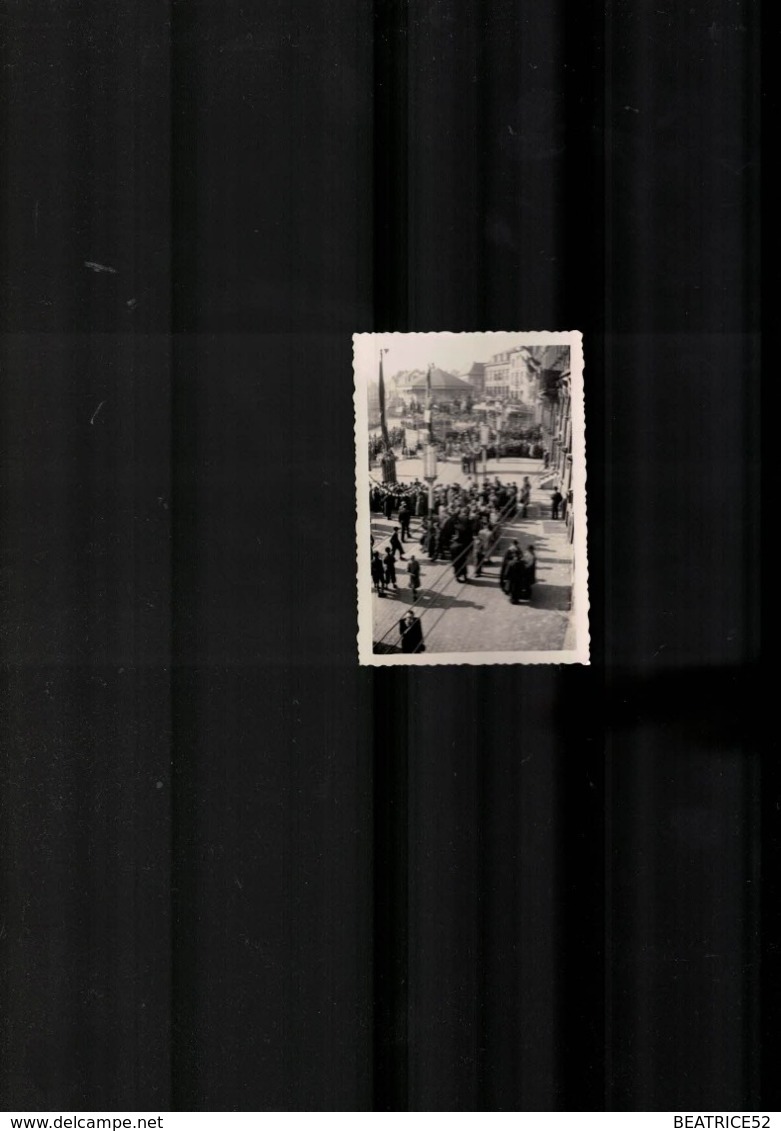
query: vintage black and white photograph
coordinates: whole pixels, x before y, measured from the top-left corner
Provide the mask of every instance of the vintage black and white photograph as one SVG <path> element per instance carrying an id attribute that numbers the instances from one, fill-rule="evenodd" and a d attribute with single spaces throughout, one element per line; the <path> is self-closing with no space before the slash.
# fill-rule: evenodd
<path id="1" fill-rule="evenodd" d="M 371 665 L 450 663 L 588 663 L 586 487 L 582 340 L 578 332 L 523 332 L 445 333 L 354 335 L 359 662 Z"/>

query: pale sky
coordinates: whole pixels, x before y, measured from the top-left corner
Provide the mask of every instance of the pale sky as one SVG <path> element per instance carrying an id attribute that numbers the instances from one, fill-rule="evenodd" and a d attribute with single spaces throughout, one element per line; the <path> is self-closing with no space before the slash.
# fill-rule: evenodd
<path id="1" fill-rule="evenodd" d="M 388 352 L 384 355 L 384 372 L 387 379 L 402 370 L 426 369 L 429 363 L 450 372 L 464 373 L 476 361 L 487 362 L 492 355 L 530 342 L 530 335 L 518 332 L 474 333 L 437 333 L 402 334 L 396 333 L 355 335 L 354 340 L 354 359 L 356 378 L 363 383 L 377 380 L 380 348 L 387 348 Z M 535 335 L 536 341 L 544 345 L 545 336 Z"/>

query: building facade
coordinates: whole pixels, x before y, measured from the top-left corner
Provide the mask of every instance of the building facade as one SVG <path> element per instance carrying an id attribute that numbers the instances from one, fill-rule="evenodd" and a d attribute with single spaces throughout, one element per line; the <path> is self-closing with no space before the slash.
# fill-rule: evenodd
<path id="1" fill-rule="evenodd" d="M 511 400 L 519 402 L 533 410 L 535 420 L 539 421 L 539 392 L 537 376 L 539 367 L 535 364 L 533 356 L 528 348 L 522 347 L 511 352 L 509 363 L 509 395 Z"/>
<path id="2" fill-rule="evenodd" d="M 416 399 L 416 387 L 420 380 L 425 378 L 425 372 L 421 370 L 417 369 L 409 371 L 402 371 L 396 374 L 391 378 L 390 385 L 394 396 L 398 398 L 406 405 L 412 402 Z"/>
<path id="3" fill-rule="evenodd" d="M 485 364 L 482 362 L 474 362 L 469 371 L 465 374 L 465 378 L 473 388 L 476 399 L 482 399 L 485 392 Z"/>
<path id="4" fill-rule="evenodd" d="M 430 373 L 431 394 L 434 404 L 465 402 L 474 396 L 474 389 L 471 383 L 435 366 Z M 428 395 L 428 386 L 429 378 L 426 370 L 414 370 L 396 374 L 392 380 L 394 393 L 407 408 L 412 404 L 425 405 Z"/>
<path id="5" fill-rule="evenodd" d="M 505 401 L 510 397 L 510 358 L 515 351 L 505 351 L 492 356 L 485 366 L 484 394 L 486 398 Z"/>

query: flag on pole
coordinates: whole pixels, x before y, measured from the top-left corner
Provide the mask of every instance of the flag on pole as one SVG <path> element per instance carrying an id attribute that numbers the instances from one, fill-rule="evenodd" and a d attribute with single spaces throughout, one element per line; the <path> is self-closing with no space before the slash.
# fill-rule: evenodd
<path id="1" fill-rule="evenodd" d="M 382 439 L 385 446 L 386 450 L 390 450 L 390 444 L 386 416 L 385 389 L 384 385 L 383 362 L 383 349 L 380 350 L 379 373 L 379 400 L 380 420 Z"/>
<path id="2" fill-rule="evenodd" d="M 426 420 L 428 424 L 429 440 L 433 441 L 432 412 L 432 400 L 431 365 L 429 365 L 427 370 L 426 383 L 426 393 L 427 397 L 426 406 Z"/>

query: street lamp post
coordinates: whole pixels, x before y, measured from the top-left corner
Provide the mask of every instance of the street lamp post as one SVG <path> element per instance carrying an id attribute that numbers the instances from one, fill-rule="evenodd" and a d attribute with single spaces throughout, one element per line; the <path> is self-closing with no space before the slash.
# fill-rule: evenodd
<path id="1" fill-rule="evenodd" d="M 433 514 L 434 492 L 434 483 L 437 477 L 437 456 L 435 447 L 431 442 L 425 446 L 423 459 L 424 467 L 424 472 L 423 476 L 428 485 L 428 512 L 430 521 Z"/>
<path id="2" fill-rule="evenodd" d="M 487 448 L 490 441 L 490 427 L 486 424 L 482 424 L 480 427 L 480 442 L 482 449 L 483 471 L 483 477 L 487 476 Z"/>
<path id="3" fill-rule="evenodd" d="M 433 402 L 431 378 L 435 363 L 429 363 L 426 378 L 426 406 L 425 417 L 428 435 L 423 457 L 424 467 L 424 479 L 428 484 L 428 510 L 430 519 L 433 511 L 434 483 L 437 477 L 437 462 L 436 447 L 434 443 L 433 422 Z"/>

